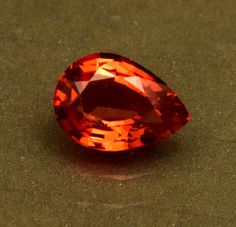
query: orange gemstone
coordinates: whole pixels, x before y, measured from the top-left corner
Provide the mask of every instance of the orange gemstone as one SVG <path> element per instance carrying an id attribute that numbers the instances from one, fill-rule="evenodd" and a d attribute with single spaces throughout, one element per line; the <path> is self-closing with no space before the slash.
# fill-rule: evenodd
<path id="1" fill-rule="evenodd" d="M 85 57 L 73 63 L 62 75 L 57 85 L 54 96 L 54 107 L 58 122 L 67 134 L 79 144 L 88 148 L 109 152 L 122 151 L 137 148 L 149 144 L 167 137 L 171 135 L 184 126 L 190 118 L 189 114 L 184 105 L 172 90 L 160 79 L 152 73 L 140 65 L 126 58 L 119 55 L 107 53 L 97 53 Z"/>

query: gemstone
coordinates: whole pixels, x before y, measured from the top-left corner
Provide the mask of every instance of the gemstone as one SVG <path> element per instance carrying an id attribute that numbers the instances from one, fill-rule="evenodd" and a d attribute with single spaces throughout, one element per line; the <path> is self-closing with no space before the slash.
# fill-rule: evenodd
<path id="1" fill-rule="evenodd" d="M 96 53 L 80 59 L 71 64 L 61 76 L 56 87 L 54 95 L 54 109 L 57 116 L 57 120 L 59 124 L 70 137 L 76 142 L 86 148 L 108 152 L 114 152 L 134 149 L 163 139 L 170 136 L 185 125 L 189 121 L 190 116 L 184 105 L 174 92 L 159 78 L 151 72 L 135 62 L 125 57 L 119 55 L 108 53 Z"/>

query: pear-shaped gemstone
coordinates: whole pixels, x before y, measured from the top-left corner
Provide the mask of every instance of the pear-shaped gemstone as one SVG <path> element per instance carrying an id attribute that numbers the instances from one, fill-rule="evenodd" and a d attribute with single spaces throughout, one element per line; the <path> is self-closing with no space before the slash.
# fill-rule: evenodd
<path id="1" fill-rule="evenodd" d="M 62 74 L 55 90 L 54 99 L 54 107 L 58 122 L 67 134 L 79 144 L 88 148 L 109 152 L 123 151 L 140 147 L 168 137 L 184 126 L 190 118 L 189 114 L 184 105 L 172 90 L 160 79 L 151 72 L 140 65 L 122 56 L 109 53 L 97 53 L 82 58 L 75 62 Z"/>

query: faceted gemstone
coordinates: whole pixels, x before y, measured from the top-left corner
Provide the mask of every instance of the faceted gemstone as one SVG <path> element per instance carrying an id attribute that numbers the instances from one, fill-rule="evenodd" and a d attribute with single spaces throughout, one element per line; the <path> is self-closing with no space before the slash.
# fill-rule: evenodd
<path id="1" fill-rule="evenodd" d="M 158 141 L 171 135 L 184 126 L 189 121 L 190 117 L 188 112 L 183 104 L 173 91 L 160 79 L 151 72 L 140 65 L 122 56 L 109 53 L 97 53 L 82 58 L 70 65 L 68 69 L 61 76 L 55 90 L 54 99 L 54 107 L 58 123 L 71 138 L 84 147 L 107 152 L 113 152 L 127 150 L 137 148 Z"/>

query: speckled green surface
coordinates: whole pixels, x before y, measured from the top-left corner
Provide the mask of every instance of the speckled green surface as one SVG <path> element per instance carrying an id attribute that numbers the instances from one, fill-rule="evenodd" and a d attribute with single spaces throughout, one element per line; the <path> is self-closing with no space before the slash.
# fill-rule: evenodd
<path id="1" fill-rule="evenodd" d="M 95 1 L 81 0 L 77 1 L 51 0 L 0 0 L 0 96 L 0 226 L 50 226 L 179 226 L 235 226 L 236 182 L 236 139 L 236 1 L 206 0 L 179 1 L 169 0 L 162 1 L 156 0 L 99 0 Z M 173 137 L 158 145 L 136 154 L 106 156 L 81 152 L 77 146 L 65 136 L 55 121 L 52 105 L 53 91 L 59 75 L 71 62 L 84 55 L 99 51 L 106 51 L 118 53 L 133 59 L 159 75 L 181 98 L 192 114 L 191 122 Z"/>

